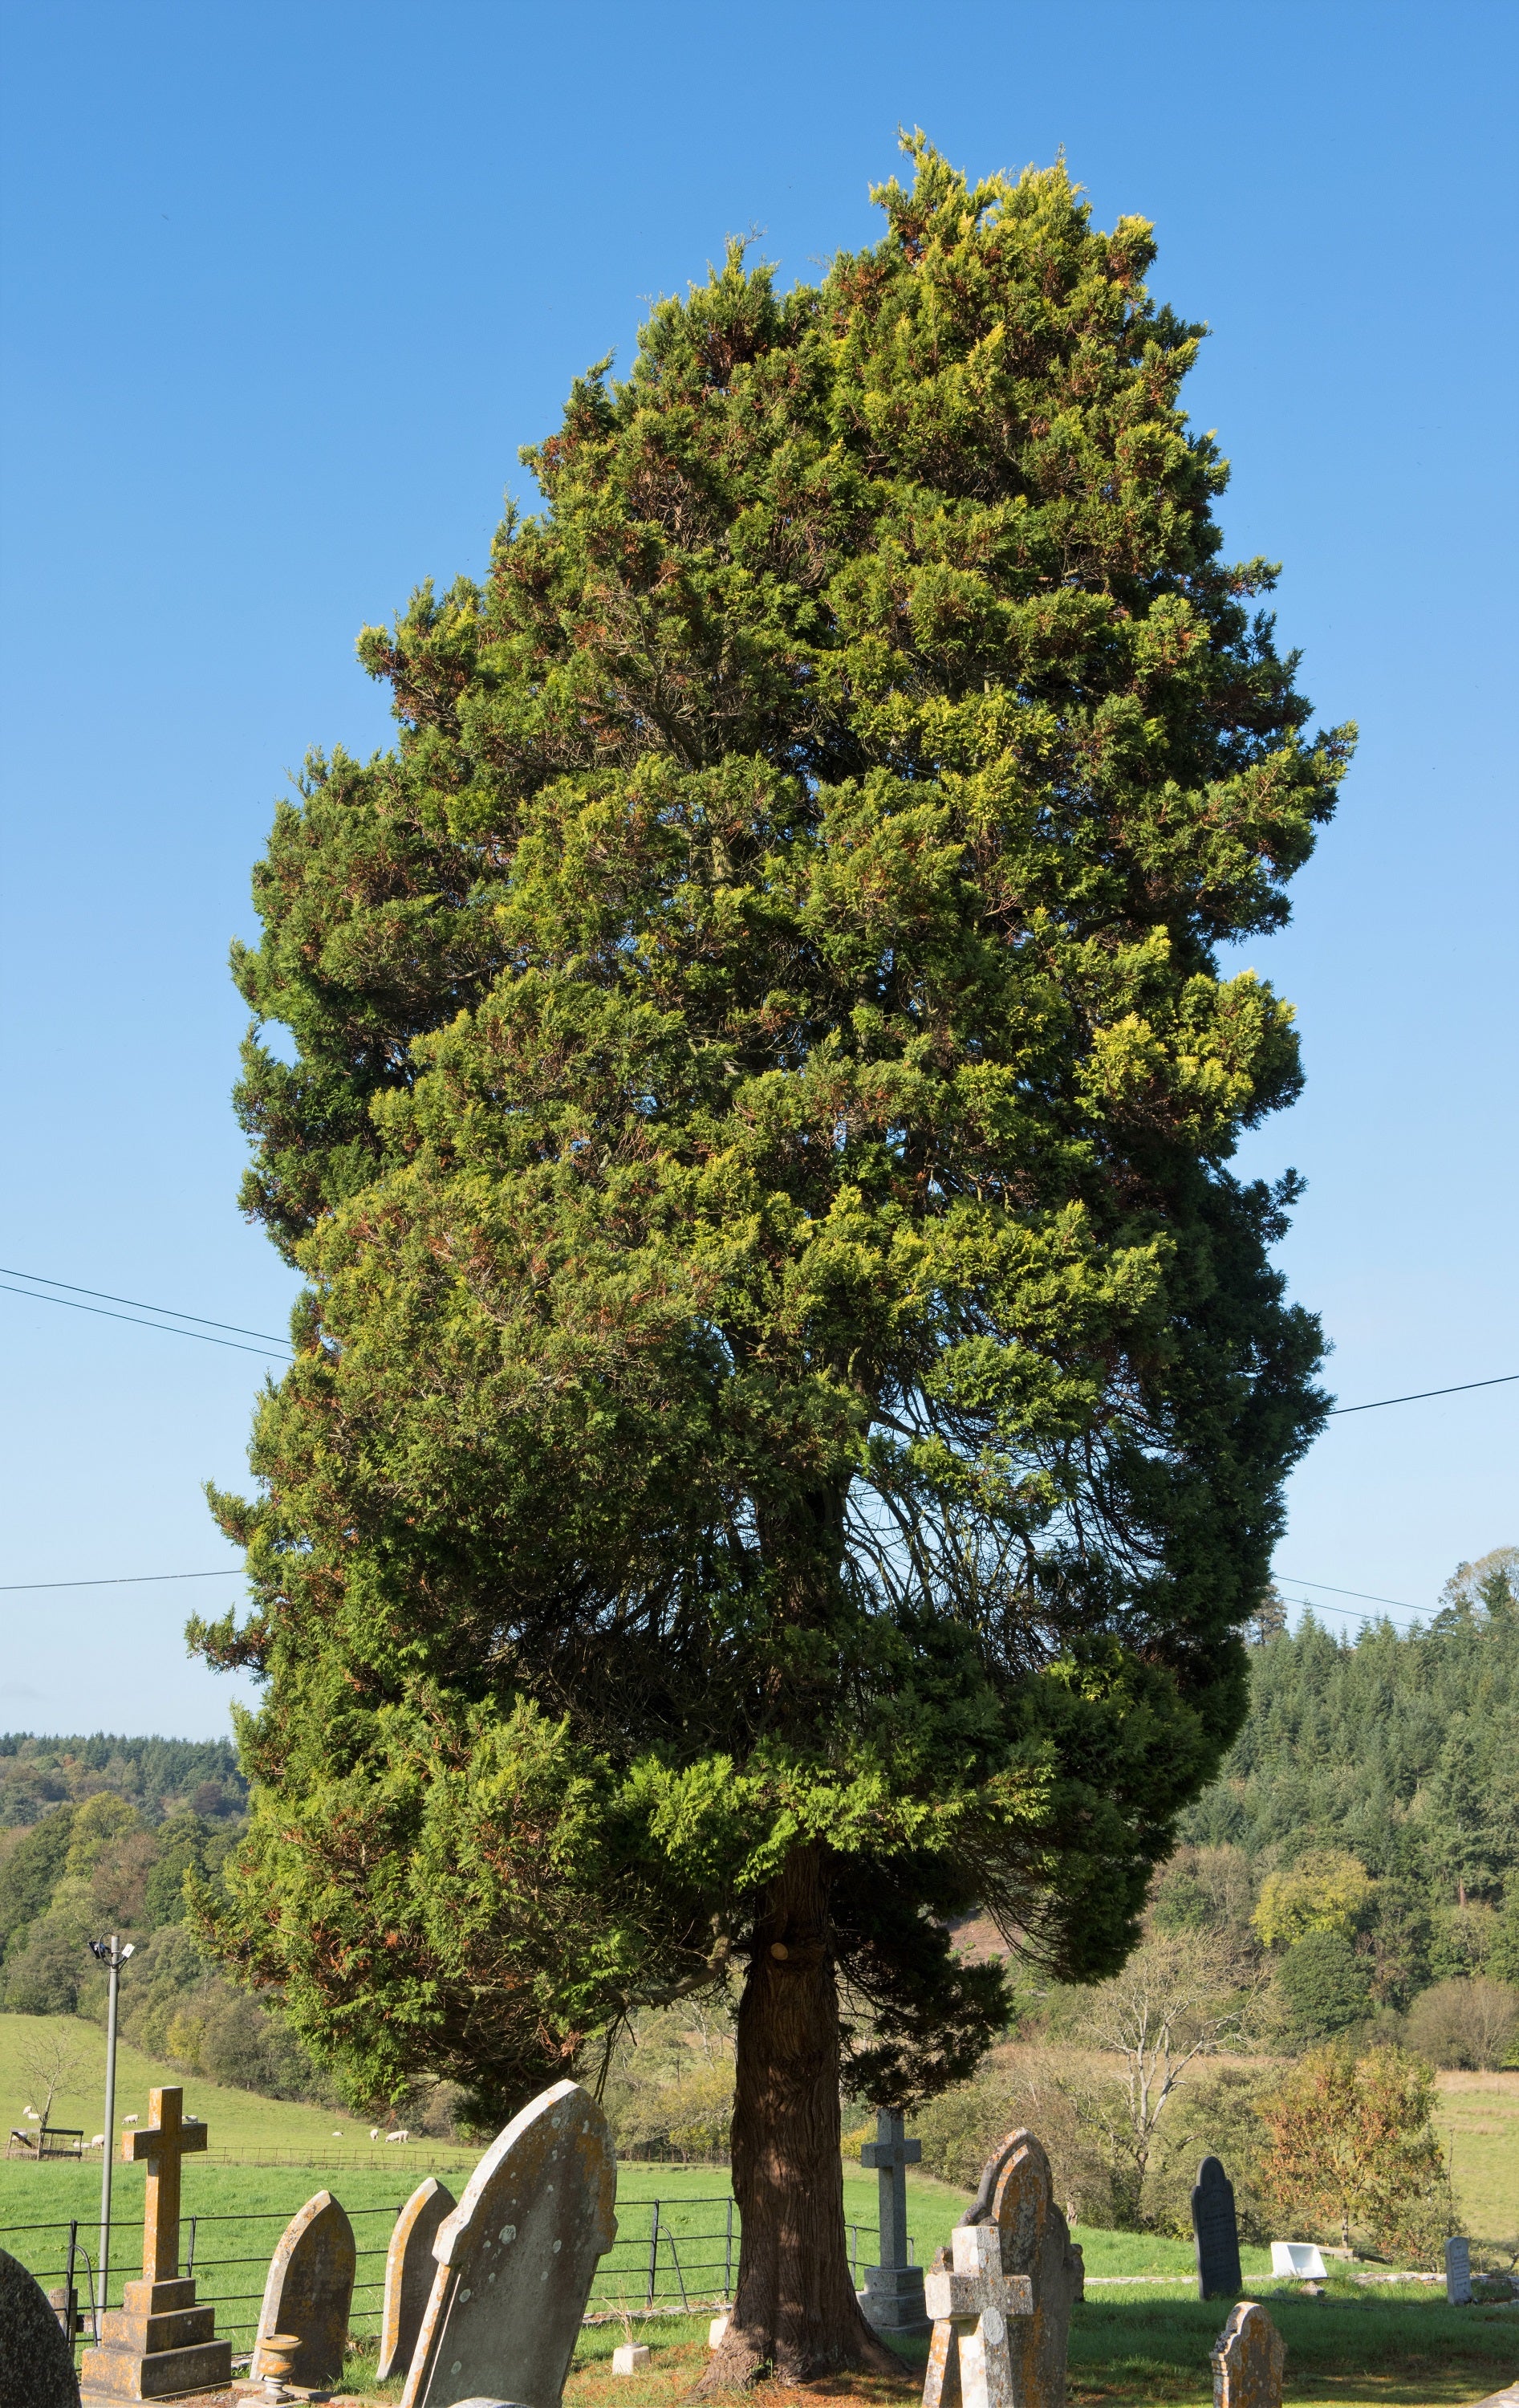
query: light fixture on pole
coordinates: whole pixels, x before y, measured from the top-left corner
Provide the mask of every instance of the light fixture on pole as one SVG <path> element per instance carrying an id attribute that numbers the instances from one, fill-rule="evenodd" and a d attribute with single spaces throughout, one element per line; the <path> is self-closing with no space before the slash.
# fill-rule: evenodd
<path id="1" fill-rule="evenodd" d="M 112 2177 L 115 2143 L 115 2102 L 119 1976 L 122 1966 L 134 1953 L 133 1943 L 120 1944 L 115 1933 L 107 1939 L 89 1942 L 91 1951 L 107 1968 L 108 1975 L 108 2002 L 99 2257 L 96 2288 L 96 2341 L 100 2338 L 100 2316 L 107 2304 Z"/>

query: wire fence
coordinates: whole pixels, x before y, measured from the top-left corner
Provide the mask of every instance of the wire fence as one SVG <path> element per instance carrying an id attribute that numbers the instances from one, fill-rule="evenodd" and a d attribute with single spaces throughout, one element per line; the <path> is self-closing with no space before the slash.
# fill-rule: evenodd
<path id="1" fill-rule="evenodd" d="M 591 2324 L 627 2317 L 716 2310 L 732 2302 L 742 2222 L 732 2194 L 626 2200 L 620 2204 L 618 2239 L 597 2265 L 583 2320 Z M 281 2210 L 208 2212 L 186 2216 L 181 2225 L 181 2272 L 196 2280 L 198 2304 L 215 2308 L 217 2337 L 232 2342 L 235 2358 L 251 2351 L 270 2258 L 290 2215 Z M 90 2341 L 101 2302 L 95 2229 L 84 2219 L 0 2227 L 0 2244 L 29 2269 L 64 2317 L 68 2300 L 74 2303 L 76 2337 Z M 385 2259 L 401 2201 L 349 2211 L 359 2242 L 350 2332 L 361 2342 L 378 2336 L 382 2307 Z M 107 2300 L 119 2305 L 123 2283 L 138 2273 L 136 2229 L 118 2225 L 112 2229 Z M 852 2222 L 848 2229 L 852 2273 L 857 2287 L 879 2244 L 878 2227 Z"/>

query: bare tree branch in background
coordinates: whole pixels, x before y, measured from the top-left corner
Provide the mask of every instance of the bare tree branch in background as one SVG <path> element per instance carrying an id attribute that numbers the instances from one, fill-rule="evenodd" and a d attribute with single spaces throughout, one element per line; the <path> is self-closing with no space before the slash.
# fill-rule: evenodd
<path id="1" fill-rule="evenodd" d="M 1074 2036 L 1087 2046 L 1121 2057 L 1124 2073 L 1086 2082 L 1068 2077 L 1068 2087 L 1081 2121 L 1099 2138 L 1113 2173 L 1115 2207 L 1133 2229 L 1139 2223 L 1144 2182 L 1158 2125 L 1171 2098 L 1192 2066 L 1231 2045 L 1246 2044 L 1253 2032 L 1256 2004 L 1267 1979 L 1265 1965 L 1201 1934 L 1179 1933 L 1150 1938 L 1139 1948 L 1120 1973 L 1093 1991 Z"/>

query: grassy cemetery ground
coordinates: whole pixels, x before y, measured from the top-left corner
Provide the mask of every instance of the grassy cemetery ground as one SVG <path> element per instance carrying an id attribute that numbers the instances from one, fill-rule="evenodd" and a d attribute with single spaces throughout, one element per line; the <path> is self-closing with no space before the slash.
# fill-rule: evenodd
<path id="1" fill-rule="evenodd" d="M 1501 2386 L 1519 2369 L 1519 2311 L 1446 2308 L 1441 2298 L 1417 2286 L 1390 2300 L 1337 2283 L 1317 2301 L 1267 2283 L 1251 2289 L 1267 2301 L 1287 2344 L 1285 2398 L 1296 2408 L 1329 2408 L 1329 2403 L 1384 2402 L 1391 2408 L 1455 2408 Z M 1070 2333 L 1070 2408 L 1148 2408 L 1151 2403 L 1203 2408 L 1213 2399 L 1209 2351 L 1225 2316 L 1220 2303 L 1116 2291 L 1076 2308 Z M 566 2392 L 566 2408 L 677 2408 L 706 2359 L 705 2334 L 695 2325 L 671 2322 L 647 2335 L 655 2347 L 643 2377 L 613 2378 L 609 2357 L 622 2330 L 605 2328 L 587 2334 Z M 886 2382 L 848 2378 L 824 2390 L 834 2408 L 881 2408 L 903 2396 Z M 927 2344 L 903 2345 L 905 2381 L 918 2389 Z M 767 2408 L 804 2408 L 803 2394 L 767 2394 Z"/>
<path id="2" fill-rule="evenodd" d="M 212 2153 L 184 2166 L 184 2216 L 195 2219 L 195 2266 L 202 2300 L 219 2303 L 218 2329 L 247 2348 L 270 2251 L 285 2221 L 315 2188 L 334 2189 L 354 2218 L 361 2254 L 354 2329 L 372 2330 L 393 2214 L 426 2172 L 460 2189 L 480 2152 L 420 2137 L 405 2146 L 368 2145 L 367 2125 L 338 2112 L 272 2100 L 177 2074 L 123 2046 L 119 2068 L 119 2114 L 145 2113 L 150 2086 L 183 2079 L 188 2105 L 211 2126 Z M 676 2408 L 705 2361 L 706 2310 L 737 2257 L 737 2213 L 730 2260 L 726 2170 L 624 2162 L 619 2171 L 619 2244 L 599 2272 L 591 2307 L 608 2319 L 585 2330 L 566 2408 Z M 1318 2301 L 1271 2282 L 1267 2251 L 1241 2251 L 1248 2287 L 1269 2303 L 1289 2346 L 1287 2399 L 1295 2403 L 1387 2401 L 1389 2408 L 1455 2408 L 1519 2374 L 1519 2308 L 1448 2309 L 1434 2286 L 1359 2286 L 1337 2277 Z M 1139 2403 L 1205 2404 L 1212 2398 L 1208 2353 L 1224 2311 L 1192 2298 L 1191 2245 L 1167 2237 L 1078 2230 L 1094 2289 L 1072 2324 L 1071 2408 L 1139 2408 Z M 1453 2156 L 1465 2224 L 1478 2243 L 1519 2238 L 1519 2075 L 1445 2074 L 1440 2081 L 1440 2135 Z M 0 2163 L 0 2242 L 51 2284 L 60 2281 L 68 2218 L 79 2218 L 81 2242 L 93 2250 L 100 2182 L 98 2152 L 81 2163 Z M 907 2185 L 913 2256 L 925 2264 L 967 2203 L 962 2191 L 917 2174 Z M 139 2250 L 143 2172 L 117 2167 L 112 2298 Z M 27 2102 L 19 2064 L 39 2019 L 0 2015 L 0 2112 L 7 2130 Z M 874 2175 L 845 2170 L 845 2208 L 862 2266 L 873 2258 L 877 2203 Z M 645 2377 L 612 2378 L 609 2354 L 625 2330 L 620 2308 L 655 2352 Z M 100 2129 L 99 2086 L 55 2101 L 54 2123 Z M 884 2383 L 849 2381 L 828 2395 L 838 2408 L 880 2408 L 899 2395 Z M 394 2401 L 401 2386 L 372 2387 L 373 2352 L 360 2347 L 346 2381 L 361 2396 Z M 652 2256 L 660 2307 L 689 2300 L 693 2315 L 645 2315 Z M 104 2045 L 94 2025 L 71 2026 L 93 2062 Z M 904 2382 L 913 2385 L 922 2347 L 904 2358 Z M 771 2394 L 768 2408 L 788 2408 L 789 2395 Z"/>

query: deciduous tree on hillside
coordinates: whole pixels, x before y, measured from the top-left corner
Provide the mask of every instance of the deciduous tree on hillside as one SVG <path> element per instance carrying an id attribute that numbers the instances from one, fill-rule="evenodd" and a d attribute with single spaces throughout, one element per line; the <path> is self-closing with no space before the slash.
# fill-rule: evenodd
<path id="1" fill-rule="evenodd" d="M 1347 2249 L 1356 2229 L 1380 2248 L 1427 2260 L 1453 2225 L 1448 2172 L 1430 2121 L 1436 2092 L 1431 2069 L 1395 2047 L 1376 2047 L 1358 2058 L 1344 2046 L 1331 2045 L 1308 2053 L 1256 2101 L 1256 2112 L 1268 2138 L 1262 2160 L 1264 2184 L 1280 2220 L 1323 2233 L 1334 2229 Z"/>
<path id="2" fill-rule="evenodd" d="M 1100 234 L 1061 167 L 972 188 L 918 140 L 912 188 L 884 188 L 884 239 L 786 295 L 735 246 L 706 285 L 654 308 L 625 384 L 592 371 L 531 461 L 545 509 L 502 525 L 488 583 L 423 592 L 361 655 L 394 690 L 399 744 L 368 764 L 314 757 L 255 877 L 265 939 L 236 968 L 254 1014 L 292 1032 L 293 1062 L 251 1039 L 241 1106 L 258 1150 L 248 1200 L 311 1284 L 294 1322 L 299 1358 L 262 1406 L 252 1456 L 262 1494 L 217 1509 L 250 1554 L 254 1613 L 198 1632 L 213 1661 L 256 1668 L 266 1697 L 245 1731 L 254 1827 L 222 1944 L 371 2091 L 447 2073 L 496 2113 L 637 2010 L 742 1971 L 732 2157 L 744 2232 L 736 2307 L 711 2383 L 884 2362 L 851 2288 L 838 2176 L 839 2084 L 881 2103 L 920 2100 L 969 2070 L 1000 2026 L 1004 1974 L 953 1956 L 945 1918 L 978 1908 L 1062 1977 L 1106 1976 L 1133 1944 L 1151 1871 L 1244 1710 L 1242 1627 L 1263 1603 L 1283 1478 L 1319 1423 L 1316 1325 L 1287 1304 L 1268 1256 L 1292 1195 L 1230 1174 L 1238 1136 L 1297 1092 L 1291 1013 L 1254 975 L 1220 975 L 1219 945 L 1277 925 L 1348 755 L 1344 731 L 1317 738 L 1257 597 L 1270 568 L 1224 564 L 1212 511 L 1225 466 L 1177 405 L 1200 334 L 1148 297 L 1151 230 L 1135 219 Z"/>

